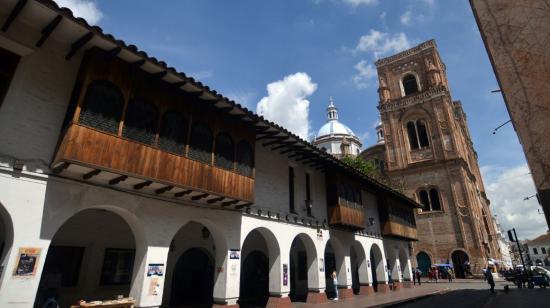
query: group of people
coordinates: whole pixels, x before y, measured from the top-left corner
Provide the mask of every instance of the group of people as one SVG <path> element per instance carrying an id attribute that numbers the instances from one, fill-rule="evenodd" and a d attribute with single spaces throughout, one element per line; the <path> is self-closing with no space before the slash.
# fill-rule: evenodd
<path id="1" fill-rule="evenodd" d="M 427 273 L 428 281 L 431 282 L 435 281 L 437 283 L 439 279 L 446 279 L 450 282 L 453 282 L 454 273 L 453 269 L 449 267 L 443 267 L 439 268 L 434 266 L 429 269 Z M 421 285 L 421 281 L 420 279 L 423 274 L 419 267 L 413 270 L 413 283 Z"/>

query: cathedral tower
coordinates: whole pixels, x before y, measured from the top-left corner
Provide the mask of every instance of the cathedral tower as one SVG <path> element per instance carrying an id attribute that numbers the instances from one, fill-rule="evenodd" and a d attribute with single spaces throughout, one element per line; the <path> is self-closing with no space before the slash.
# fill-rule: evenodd
<path id="1" fill-rule="evenodd" d="M 500 259 L 494 222 L 478 166 L 477 157 L 467 126 L 466 117 L 460 102 L 452 100 L 446 75 L 446 69 L 437 50 L 435 41 L 431 40 L 410 49 L 376 62 L 379 79 L 379 108 L 382 125 L 378 130 L 383 132 L 383 142 L 365 150 L 361 155 L 367 159 L 383 159 L 387 174 L 391 177 L 401 178 L 405 184 L 405 193 L 416 200 L 425 207 L 416 214 L 419 241 L 413 246 L 418 265 L 425 270 L 432 263 L 453 263 L 457 277 L 462 277 L 470 273 L 478 275 L 490 259 Z"/>

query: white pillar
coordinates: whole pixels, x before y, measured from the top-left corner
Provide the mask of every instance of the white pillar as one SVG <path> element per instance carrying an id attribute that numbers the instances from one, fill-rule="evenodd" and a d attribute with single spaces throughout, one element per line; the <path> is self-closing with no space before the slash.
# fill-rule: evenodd
<path id="1" fill-rule="evenodd" d="M 159 307 L 162 303 L 165 275 L 166 277 L 166 266 L 168 257 L 169 247 L 161 247 L 138 245 L 136 250 L 136 254 L 134 266 L 134 277 L 131 288 L 130 294 L 136 301 L 136 307 Z M 155 275 L 148 276 L 148 271 L 149 265 L 155 265 L 160 263 L 163 267 L 163 276 Z"/>

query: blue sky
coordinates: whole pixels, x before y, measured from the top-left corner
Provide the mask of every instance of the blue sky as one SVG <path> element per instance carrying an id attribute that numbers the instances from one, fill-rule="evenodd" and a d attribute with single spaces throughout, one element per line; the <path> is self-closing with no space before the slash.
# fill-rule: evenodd
<path id="1" fill-rule="evenodd" d="M 498 86 L 468 1 L 404 0 L 388 1 L 366 0 L 295 0 L 261 1 L 247 0 L 225 1 L 111 1 L 59 0 L 60 4 L 71 7 L 76 13 L 101 26 L 104 30 L 162 60 L 255 111 L 261 100 L 264 115 L 303 136 L 311 137 L 326 119 L 325 110 L 329 96 L 333 96 L 340 113 L 340 119 L 358 135 L 367 147 L 375 142 L 374 124 L 379 116 L 376 107 L 378 101 L 376 75 L 371 66 L 377 57 L 383 57 L 433 38 L 446 65 L 453 99 L 462 101 L 483 172 L 485 183 L 493 208 L 504 228 L 516 227 L 522 237 L 533 237 L 545 231 L 547 227 L 534 199 L 523 201 L 524 197 L 535 193 L 522 150 L 512 126 L 507 124 L 494 136 L 491 131 L 509 118 L 500 93 L 492 93 Z"/>

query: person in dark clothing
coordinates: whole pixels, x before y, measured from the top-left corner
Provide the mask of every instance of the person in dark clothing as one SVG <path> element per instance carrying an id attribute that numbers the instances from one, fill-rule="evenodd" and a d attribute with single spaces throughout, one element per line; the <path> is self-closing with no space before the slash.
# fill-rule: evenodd
<path id="1" fill-rule="evenodd" d="M 494 289 L 495 285 L 495 283 L 492 274 L 491 269 L 492 268 L 488 267 L 484 270 L 484 275 L 487 281 L 487 282 L 490 286 L 491 287 L 490 290 L 492 293 L 495 293 Z"/>
<path id="2" fill-rule="evenodd" d="M 421 286 L 421 274 L 422 274 L 420 269 L 418 267 L 415 272 L 415 276 L 419 286 L 420 284 Z"/>

